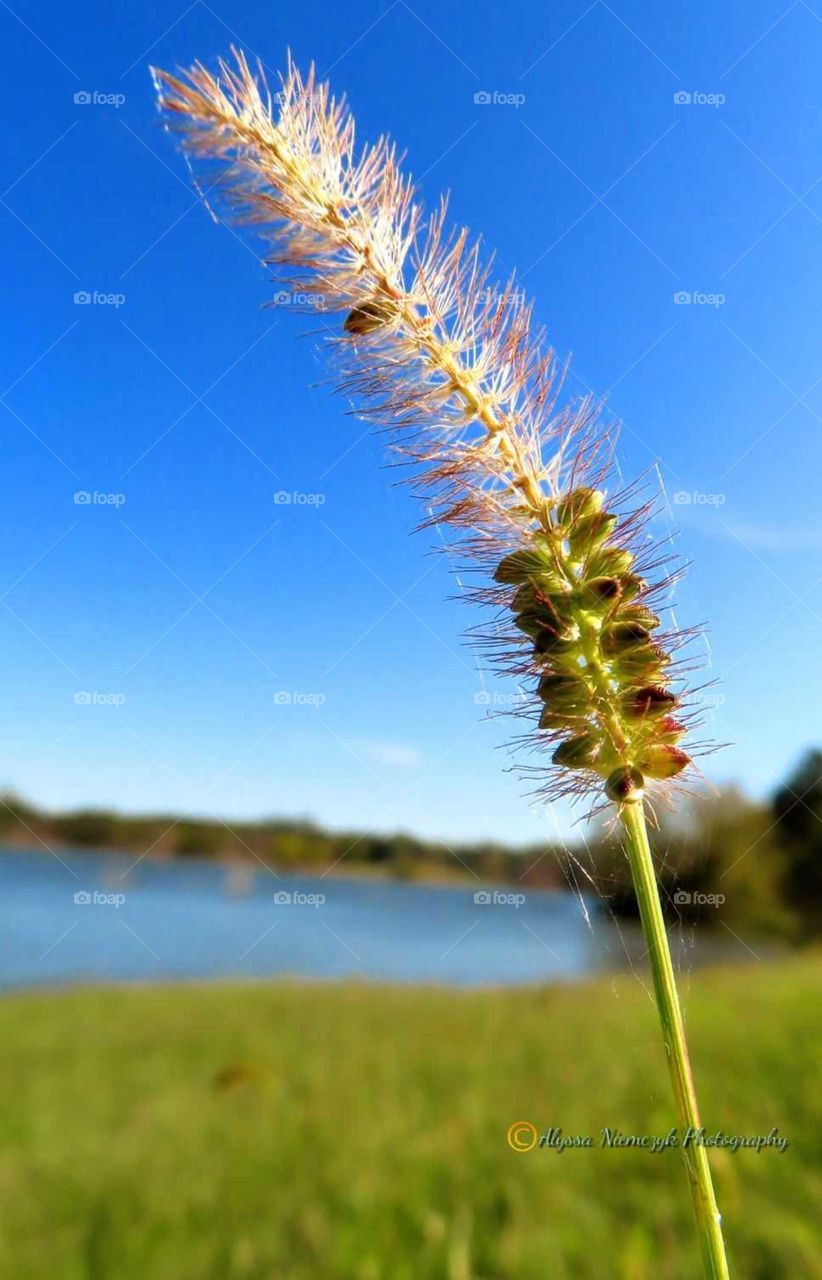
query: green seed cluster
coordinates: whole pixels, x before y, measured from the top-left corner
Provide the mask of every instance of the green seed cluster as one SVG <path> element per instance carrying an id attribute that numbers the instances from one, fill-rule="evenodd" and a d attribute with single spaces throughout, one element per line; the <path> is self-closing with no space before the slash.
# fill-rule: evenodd
<path id="1" fill-rule="evenodd" d="M 686 727 L 672 715 L 678 701 L 665 680 L 671 656 L 653 637 L 661 621 L 643 601 L 649 586 L 635 571 L 635 554 L 612 541 L 619 522 L 616 514 L 605 510 L 603 492 L 581 486 L 549 505 L 542 528 L 521 548 L 505 557 L 494 572 L 497 583 L 515 588 L 511 603 L 517 628 L 531 640 L 533 661 L 539 673 L 537 695 L 543 706 L 538 727 L 560 739 L 552 757 L 554 765 L 599 776 L 610 799 L 621 802 L 640 795 L 647 779 L 671 779 L 689 764 L 689 756 L 676 746 Z"/>

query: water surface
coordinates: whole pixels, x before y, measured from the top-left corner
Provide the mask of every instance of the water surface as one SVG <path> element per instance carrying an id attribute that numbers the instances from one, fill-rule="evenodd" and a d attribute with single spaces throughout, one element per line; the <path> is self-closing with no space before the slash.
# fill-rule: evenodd
<path id="1" fill-rule="evenodd" d="M 229 867 L 204 859 L 134 862 L 134 856 L 57 850 L 59 854 L 0 851 L 0 983 L 4 986 L 282 975 L 475 985 L 567 980 L 627 966 L 626 949 L 638 962 L 643 952 L 635 927 L 618 926 L 605 911 L 567 892 L 526 891 L 512 885 L 426 886 L 394 881 L 275 875 L 263 868 Z"/>

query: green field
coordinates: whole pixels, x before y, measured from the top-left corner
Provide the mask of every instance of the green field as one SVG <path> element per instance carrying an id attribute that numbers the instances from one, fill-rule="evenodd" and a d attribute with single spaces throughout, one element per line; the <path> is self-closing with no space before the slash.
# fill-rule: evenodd
<path id="1" fill-rule="evenodd" d="M 485 992 L 283 983 L 91 990 L 5 997 L 0 1003 L 2 1054 L 0 1201 L 3 1222 L 0 1273 L 14 1280 L 528 1280 L 697 1280 L 700 1274 L 680 1153 L 593 1150 L 512 1152 L 505 1132 L 516 1119 L 598 1136 L 602 1124 L 637 1133 L 665 1132 L 673 1122 L 653 1006 L 639 981 L 628 976 L 579 986 Z M 713 1162 L 736 1279 L 822 1277 L 822 1244 L 815 1224 L 822 1199 L 818 1038 L 814 1054 L 822 960 L 809 957 L 695 975 L 686 989 L 686 1008 L 706 1124 L 732 1133 L 782 1132 L 792 1144 L 785 1152 L 719 1152 Z"/>

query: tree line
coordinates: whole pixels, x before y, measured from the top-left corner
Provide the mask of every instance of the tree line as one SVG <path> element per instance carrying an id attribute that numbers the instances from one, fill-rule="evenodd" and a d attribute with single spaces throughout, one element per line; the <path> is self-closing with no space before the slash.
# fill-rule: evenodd
<path id="1" fill-rule="evenodd" d="M 560 846 L 549 842 L 514 849 L 492 841 L 455 845 L 398 834 L 330 832 L 308 821 L 271 820 L 231 822 L 171 815 L 126 815 L 99 809 L 50 814 L 9 793 L 0 798 L 0 839 L 6 848 L 47 849 L 54 846 L 133 852 L 159 858 L 205 857 L 266 864 L 286 872 L 382 873 L 405 879 L 484 881 L 517 884 L 526 889 L 561 889 L 570 885 L 600 901 L 617 915 L 631 917 L 637 913 L 626 862 L 617 834 L 603 824 L 581 845 Z M 754 802 L 735 786 L 693 797 L 675 817 L 661 813 L 652 841 L 670 918 L 744 927 L 759 934 L 800 940 L 818 934 L 822 896 L 822 751 L 811 749 L 769 799 Z"/>

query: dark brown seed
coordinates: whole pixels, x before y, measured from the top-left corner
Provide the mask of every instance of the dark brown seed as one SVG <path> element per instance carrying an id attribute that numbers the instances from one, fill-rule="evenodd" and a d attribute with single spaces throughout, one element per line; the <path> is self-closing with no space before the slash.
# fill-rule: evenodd
<path id="1" fill-rule="evenodd" d="M 648 641 L 651 633 L 643 626 L 636 622 L 630 621 L 624 622 L 618 621 L 603 630 L 601 642 L 605 652 L 611 655 L 620 654 Z"/>
<path id="2" fill-rule="evenodd" d="M 623 802 L 641 792 L 644 786 L 644 777 L 642 772 L 635 767 L 621 766 L 610 774 L 605 783 L 605 791 L 609 798 L 618 803 Z"/>
<path id="3" fill-rule="evenodd" d="M 534 638 L 534 651 L 537 656 L 561 656 L 575 651 L 577 647 L 577 640 L 563 631 L 562 623 L 545 626 L 538 630 Z"/>
<path id="4" fill-rule="evenodd" d="M 666 714 L 676 705 L 677 699 L 675 695 L 662 687 L 655 685 L 649 685 L 629 692 L 622 698 L 622 707 L 626 715 L 638 718 L 648 717 L 652 718 Z"/>
<path id="5" fill-rule="evenodd" d="M 351 335 L 365 335 L 383 326 L 393 319 L 395 312 L 393 306 L 386 300 L 376 299 L 361 303 L 353 308 L 348 314 L 344 322 L 344 330 Z"/>
<path id="6" fill-rule="evenodd" d="M 549 674 L 540 679 L 537 691 L 538 697 L 552 709 L 561 712 L 581 714 L 589 707 L 590 695 L 587 686 L 581 681 L 572 676 Z"/>
<path id="7" fill-rule="evenodd" d="M 549 619 L 544 616 L 534 612 L 524 612 L 517 615 L 514 620 L 515 626 L 529 636 L 535 638 L 543 628 L 545 624 Z"/>
<path id="8" fill-rule="evenodd" d="M 567 740 L 559 745 L 552 756 L 552 762 L 557 765 L 572 768 L 583 768 L 590 765 L 598 753 L 599 743 L 591 734 L 583 734 Z"/>
<path id="9" fill-rule="evenodd" d="M 591 579 L 585 583 L 582 589 L 582 595 L 583 603 L 586 607 L 593 608 L 615 601 L 620 597 L 622 590 L 621 579 L 609 577 L 599 577 Z"/>
<path id="10" fill-rule="evenodd" d="M 541 602 L 534 589 L 533 583 L 529 581 L 518 587 L 513 597 L 511 604 L 511 608 L 514 613 L 527 612 L 532 610 Z"/>

